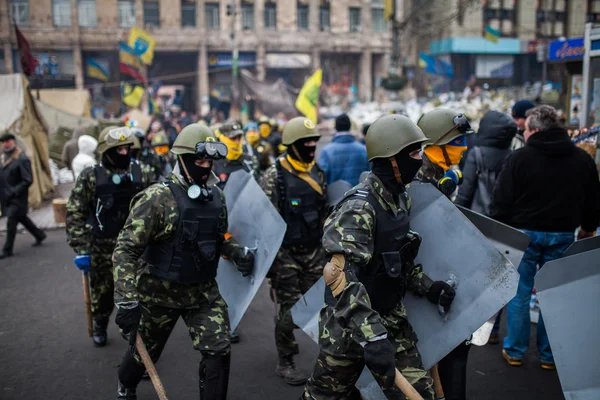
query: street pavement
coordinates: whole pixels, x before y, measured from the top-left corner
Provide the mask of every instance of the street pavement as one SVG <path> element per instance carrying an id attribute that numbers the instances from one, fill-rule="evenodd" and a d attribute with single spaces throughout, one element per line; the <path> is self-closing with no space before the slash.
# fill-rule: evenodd
<path id="1" fill-rule="evenodd" d="M 76 400 L 87 399 L 114 399 L 116 391 L 116 371 L 127 344 L 119 335 L 114 323 L 110 324 L 108 346 L 101 349 L 94 348 L 87 332 L 80 274 L 72 263 L 73 253 L 66 243 L 64 231 L 49 231 L 47 240 L 42 247 L 30 248 L 33 239 L 26 233 L 19 234 L 15 247 L 15 257 L 0 261 L 0 400 L 47 399 Z M 241 342 L 232 346 L 232 363 L 228 399 L 296 400 L 300 395 L 303 388 L 288 386 L 274 374 L 276 358 L 273 335 L 274 329 L 274 308 L 264 284 L 240 326 Z M 510 367 L 501 358 L 499 345 L 471 348 L 468 370 L 468 399 L 499 399 L 523 400 L 532 398 L 550 400 L 564 399 L 556 372 L 541 370 L 534 347 L 527 353 L 523 367 Z M 158 370 L 170 400 L 198 399 L 197 377 L 199 355 L 194 349 L 181 320 L 176 327 L 157 365 Z M 296 361 L 301 370 L 310 372 L 319 349 L 306 335 L 299 331 L 297 335 L 301 351 Z M 138 389 L 139 400 L 157 398 L 149 381 L 142 381 Z"/>

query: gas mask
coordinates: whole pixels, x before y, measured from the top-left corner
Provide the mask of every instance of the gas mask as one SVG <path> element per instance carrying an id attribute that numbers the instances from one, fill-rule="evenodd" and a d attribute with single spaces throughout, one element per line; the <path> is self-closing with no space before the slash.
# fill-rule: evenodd
<path id="1" fill-rule="evenodd" d="M 393 157 L 385 158 L 378 158 L 373 160 L 373 166 L 372 171 L 383 183 L 388 190 L 395 194 L 399 194 L 404 190 L 404 186 L 411 182 L 421 167 L 423 163 L 421 159 L 416 159 L 410 156 L 410 154 L 420 149 L 420 144 L 417 143 L 407 147 Z"/>
<path id="2" fill-rule="evenodd" d="M 299 139 L 289 146 L 288 153 L 290 157 L 296 160 L 307 164 L 313 162 L 315 157 L 316 145 L 310 146 L 306 146 L 305 143 L 312 141 L 316 141 L 316 138 L 307 138 L 303 139 Z"/>
<path id="3" fill-rule="evenodd" d="M 179 156 L 179 162 L 184 172 L 184 178 L 189 185 L 188 192 L 188 196 L 193 199 L 212 200 L 212 192 L 206 185 L 211 173 L 213 160 L 224 159 L 227 155 L 227 148 L 225 144 L 213 140 L 211 141 L 201 142 L 197 144 L 195 154 L 184 154 Z M 209 160 L 211 165 L 204 167 L 196 165 L 197 160 Z"/>

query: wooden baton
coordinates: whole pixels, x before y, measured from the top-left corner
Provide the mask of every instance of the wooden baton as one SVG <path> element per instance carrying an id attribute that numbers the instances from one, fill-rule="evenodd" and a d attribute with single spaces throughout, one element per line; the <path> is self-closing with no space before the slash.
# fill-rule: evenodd
<path id="1" fill-rule="evenodd" d="M 406 379 L 400 372 L 396 367 L 395 377 L 394 381 L 396 385 L 402 392 L 406 396 L 408 400 L 423 400 L 422 396 L 415 389 Z"/>
<path id="2" fill-rule="evenodd" d="M 434 389 L 436 397 L 437 400 L 445 400 L 445 397 L 439 374 L 438 367 L 436 363 L 430 370 L 430 374 L 433 380 L 434 384 Z"/>
<path id="3" fill-rule="evenodd" d="M 151 379 L 153 385 L 158 396 L 160 400 L 168 400 L 166 392 L 158 375 L 154 365 L 143 341 L 140 335 L 136 331 L 133 331 L 129 334 L 136 334 L 136 348 Z"/>
<path id="4" fill-rule="evenodd" d="M 84 299 L 86 308 L 87 320 L 89 338 L 93 336 L 93 328 L 91 308 L 90 292 L 89 285 L 89 280 L 88 275 L 84 272 L 82 275 L 82 280 L 84 295 Z"/>

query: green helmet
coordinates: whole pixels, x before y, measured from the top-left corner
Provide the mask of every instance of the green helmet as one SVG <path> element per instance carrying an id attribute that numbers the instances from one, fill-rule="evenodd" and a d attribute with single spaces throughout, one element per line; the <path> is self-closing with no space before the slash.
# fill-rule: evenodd
<path id="1" fill-rule="evenodd" d="M 473 133 L 468 120 L 465 115 L 448 109 L 439 108 L 422 115 L 417 124 L 421 129 L 428 139 L 425 145 L 444 145 L 449 143 L 457 137 Z"/>
<path id="2" fill-rule="evenodd" d="M 135 135 L 131 138 L 133 138 L 133 144 L 131 148 L 133 150 L 140 150 L 141 148 L 141 144 L 140 139 L 136 136 Z"/>
<path id="3" fill-rule="evenodd" d="M 243 135 L 243 128 L 241 124 L 237 122 L 233 121 L 228 121 L 230 122 L 225 122 L 219 129 L 220 134 L 221 134 L 229 138 L 235 138 Z"/>
<path id="4" fill-rule="evenodd" d="M 126 127 L 109 126 L 103 129 L 99 136 L 97 149 L 100 154 L 104 153 L 108 149 L 125 145 L 134 145 L 133 134 L 130 128 Z"/>
<path id="5" fill-rule="evenodd" d="M 153 137 L 152 136 L 151 146 L 154 147 L 169 145 L 169 141 L 167 137 L 164 133 L 160 132 L 156 132 L 158 133 L 155 133 Z"/>
<path id="6" fill-rule="evenodd" d="M 208 138 L 214 138 L 213 132 L 207 126 L 198 124 L 191 124 L 182 129 L 182 130 L 177 137 L 170 152 L 178 155 L 185 154 L 196 154 L 196 145 L 201 142 L 206 142 Z"/>
<path id="7" fill-rule="evenodd" d="M 366 140 L 366 144 L 368 160 L 371 161 L 376 158 L 388 158 L 394 156 L 407 147 L 411 145 L 427 141 L 427 138 L 415 123 L 407 117 L 396 114 L 386 115 L 381 117 L 371 124 L 367 132 Z"/>
<path id="8" fill-rule="evenodd" d="M 297 117 L 290 120 L 285 126 L 283 130 L 282 139 L 282 143 L 287 146 L 292 145 L 295 141 L 306 138 L 313 138 L 318 139 L 320 135 L 316 128 L 315 124 L 309 119 L 305 117 Z"/>

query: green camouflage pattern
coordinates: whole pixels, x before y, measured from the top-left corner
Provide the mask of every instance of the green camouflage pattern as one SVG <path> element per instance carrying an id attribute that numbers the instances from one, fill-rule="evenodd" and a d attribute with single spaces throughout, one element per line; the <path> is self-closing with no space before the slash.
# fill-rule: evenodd
<path id="1" fill-rule="evenodd" d="M 421 394 L 426 399 L 433 399 L 432 380 L 424 369 L 416 346 L 417 337 L 407 320 L 406 310 L 402 302 L 398 303 L 394 309 L 386 315 L 382 316 L 372 309 L 368 293 L 351 268 L 345 270 L 347 285 L 338 297 L 335 307 L 326 307 L 320 312 L 320 337 L 319 341 L 321 349 L 313 374 L 306 387 L 305 399 L 343 399 L 349 396 L 364 364 L 361 347 L 367 342 L 387 336 L 396 349 L 396 366 Z M 351 199 L 346 201 L 326 219 L 322 243 L 327 254 L 344 254 L 347 266 L 352 265 L 359 268 L 370 262 L 374 251 L 375 223 L 376 219 L 375 210 L 365 199 Z M 373 192 L 382 207 L 395 213 L 409 212 L 411 201 L 405 191 L 398 197 L 393 196 L 373 173 L 369 173 L 365 181 L 356 187 Z M 431 281 L 424 273 L 421 265 L 415 264 L 407 272 L 407 289 L 419 296 L 425 296 Z M 399 398 L 397 393 L 391 392 L 387 395 L 391 398 Z M 381 382 L 382 377 L 375 376 Z"/>
<path id="2" fill-rule="evenodd" d="M 150 265 L 141 258 L 147 246 L 154 242 L 171 240 L 177 229 L 179 214 L 177 203 L 168 185 L 162 183 L 158 183 L 137 194 L 133 199 L 129 217 L 119 235 L 113 255 L 114 273 L 114 302 L 118 303 L 131 301 L 171 308 L 184 309 L 202 307 L 202 299 L 206 297 L 207 283 L 189 285 L 157 278 L 150 273 Z M 213 191 L 220 191 L 223 204 L 217 229 L 219 235 L 224 236 L 227 231 L 227 212 L 224 194 L 218 187 L 213 186 Z M 234 249 L 241 246 L 231 237 L 221 245 L 221 254 L 226 257 L 230 257 Z M 183 183 L 172 173 L 169 179 L 177 184 Z"/>
<path id="3" fill-rule="evenodd" d="M 301 246 L 281 246 L 270 270 L 268 276 L 271 287 L 271 296 L 280 308 L 276 317 L 275 338 L 277 350 L 280 356 L 285 356 L 298 354 L 298 346 L 293 332 L 296 327 L 292 319 L 291 308 L 314 284 L 322 275 L 323 268 L 325 264 L 325 252 L 321 246 L 312 249 Z M 260 185 L 268 198 L 280 214 L 279 200 L 280 198 L 276 166 L 271 166 L 262 177 Z M 319 182 L 325 193 L 325 175 L 321 173 Z"/>
<path id="4" fill-rule="evenodd" d="M 91 265 L 89 273 L 91 306 L 92 315 L 95 320 L 108 318 L 113 310 L 113 277 L 111 256 L 116 244 L 116 238 L 101 239 L 93 236 L 91 232 L 91 228 L 87 223 L 88 215 L 95 200 L 96 176 L 92 167 L 84 169 L 78 178 L 67 203 L 66 226 L 67 242 L 77 255 L 89 254 L 91 258 Z M 142 166 L 142 182 L 145 187 L 149 185 L 155 180 L 152 171 L 147 167 Z M 106 174 L 111 175 L 111 171 L 105 168 Z"/>
<path id="5" fill-rule="evenodd" d="M 166 164 L 166 160 L 160 158 L 162 157 L 156 154 L 151 150 L 147 148 L 143 148 L 138 155 L 138 160 L 141 164 L 149 167 L 153 171 L 155 181 L 159 180 Z"/>
<path id="6" fill-rule="evenodd" d="M 424 152 L 422 156 L 423 162 L 422 166 L 417 173 L 414 179 L 423 182 L 430 182 L 434 183 L 438 181 L 443 177 L 444 173 L 443 168 L 437 165 L 430 161 Z"/>

